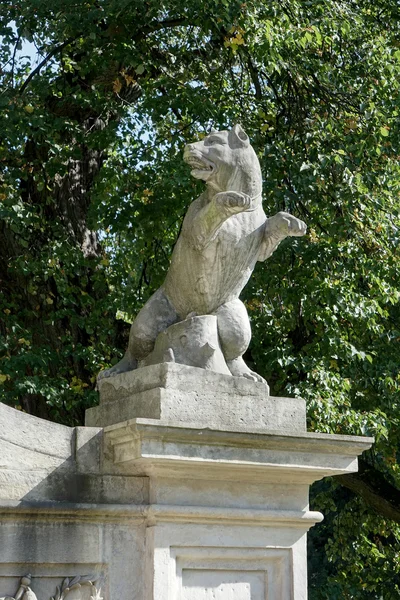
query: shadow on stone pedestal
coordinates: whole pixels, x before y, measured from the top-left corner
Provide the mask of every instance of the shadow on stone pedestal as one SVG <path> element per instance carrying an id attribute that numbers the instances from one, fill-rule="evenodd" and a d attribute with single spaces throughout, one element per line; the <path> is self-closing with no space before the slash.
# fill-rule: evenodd
<path id="1" fill-rule="evenodd" d="M 372 445 L 371 438 L 306 433 L 305 428 L 305 405 L 303 400 L 270 397 L 264 384 L 166 362 L 100 381 L 100 406 L 87 411 L 87 427 L 70 428 L 50 423 L 0 405 L 0 548 L 0 596 L 14 596 L 24 574 L 31 573 L 30 587 L 39 600 L 50 600 L 57 586 L 64 586 L 66 600 L 88 600 L 89 584 L 67 588 L 72 577 L 96 579 L 91 595 L 109 600 L 226 600 L 305 600 L 307 596 L 306 531 L 323 517 L 308 509 L 309 484 L 323 477 L 357 471 L 357 456 Z"/>

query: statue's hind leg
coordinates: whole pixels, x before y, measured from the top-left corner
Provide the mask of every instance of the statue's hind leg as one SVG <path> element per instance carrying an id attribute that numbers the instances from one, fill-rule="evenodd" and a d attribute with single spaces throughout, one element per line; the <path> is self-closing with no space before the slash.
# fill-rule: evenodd
<path id="1" fill-rule="evenodd" d="M 218 308 L 216 312 L 218 327 L 218 332 L 222 350 L 224 354 L 228 367 L 232 375 L 245 377 L 252 380 L 266 383 L 262 377 L 250 369 L 243 360 L 242 355 L 247 349 L 251 339 L 251 331 L 249 319 L 245 306 L 238 298 L 225 304 Z"/>
<path id="2" fill-rule="evenodd" d="M 139 360 L 143 360 L 153 349 L 157 335 L 179 320 L 179 318 L 174 307 L 165 294 L 162 286 L 152 295 L 143 307 L 138 314 L 131 327 L 128 347 L 124 356 L 116 365 L 109 369 L 100 372 L 98 378 L 100 379 L 135 369 Z"/>

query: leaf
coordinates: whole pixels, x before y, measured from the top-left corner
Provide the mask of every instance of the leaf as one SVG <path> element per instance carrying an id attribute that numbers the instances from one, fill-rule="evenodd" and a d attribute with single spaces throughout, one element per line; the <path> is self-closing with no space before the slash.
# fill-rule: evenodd
<path id="1" fill-rule="evenodd" d="M 64 580 L 63 580 L 61 589 L 62 591 L 66 590 L 69 586 L 69 578 L 67 577 L 68 578 L 64 578 Z"/>
<path id="2" fill-rule="evenodd" d="M 122 83 L 120 79 L 118 78 L 113 81 L 113 91 L 118 94 L 120 93 L 122 87 Z"/>
<path id="3" fill-rule="evenodd" d="M 137 82 L 136 81 L 132 76 L 125 73 L 123 75 L 125 79 L 127 85 L 133 85 Z"/>
<path id="4" fill-rule="evenodd" d="M 80 582 L 81 578 L 79 575 L 72 578 L 69 583 L 69 587 L 71 588 L 76 584 Z"/>
<path id="5" fill-rule="evenodd" d="M 380 128 L 380 133 L 382 137 L 388 137 L 389 135 L 389 128 L 386 126 L 384 126 Z"/>

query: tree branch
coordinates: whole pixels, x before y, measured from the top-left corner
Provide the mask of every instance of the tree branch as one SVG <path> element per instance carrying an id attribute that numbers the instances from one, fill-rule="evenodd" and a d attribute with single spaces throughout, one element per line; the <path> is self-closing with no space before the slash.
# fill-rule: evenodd
<path id="1" fill-rule="evenodd" d="M 16 54 L 18 47 L 18 45 L 21 39 L 21 36 L 18 34 L 17 40 L 15 44 L 12 58 L 11 77 L 11 87 L 14 88 L 14 78 L 15 64 Z"/>
<path id="2" fill-rule="evenodd" d="M 169 28 L 173 28 L 178 26 L 190 24 L 189 23 L 187 18 L 177 18 L 175 19 L 171 19 L 162 21 L 149 26 L 150 31 L 157 31 L 163 29 Z"/>
<path id="3" fill-rule="evenodd" d="M 266 80 L 268 84 L 271 88 L 274 94 L 276 101 L 281 105 L 279 106 L 284 107 L 284 103 L 281 98 L 275 85 L 271 77 L 267 75 L 267 73 L 263 70 L 260 71 L 261 74 Z"/>
<path id="4" fill-rule="evenodd" d="M 349 489 L 359 496 L 374 510 L 381 516 L 394 521 L 400 524 L 400 490 L 391 484 L 379 470 L 360 459 L 359 462 L 359 472 L 351 474 L 341 475 L 336 478 L 341 484 Z"/>
<path id="5" fill-rule="evenodd" d="M 55 55 L 72 42 L 76 38 L 68 38 L 67 40 L 52 49 L 36 68 L 32 71 L 22 85 L 19 91 L 19 94 L 22 95 L 25 90 L 34 77 L 38 74 L 43 66 Z"/>
<path id="6" fill-rule="evenodd" d="M 249 53 L 247 55 L 249 72 L 255 89 L 255 95 L 256 99 L 260 100 L 263 96 L 260 82 L 258 72 L 251 59 L 251 57 Z"/>

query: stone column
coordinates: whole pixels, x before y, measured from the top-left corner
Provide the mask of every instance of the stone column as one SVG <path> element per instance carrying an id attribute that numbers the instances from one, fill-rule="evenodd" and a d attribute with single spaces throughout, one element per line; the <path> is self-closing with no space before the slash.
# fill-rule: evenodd
<path id="1" fill-rule="evenodd" d="M 263 384 L 172 363 L 165 363 L 100 381 L 101 406 L 87 411 L 88 424 L 104 426 L 105 469 L 129 476 L 136 475 L 148 477 L 149 503 L 146 512 L 146 600 L 307 600 L 307 582 L 306 532 L 324 517 L 319 513 L 310 511 L 308 506 L 309 486 L 319 478 L 357 471 L 357 456 L 372 445 L 371 438 L 306 433 L 306 404 L 302 399 L 270 397 Z"/>

